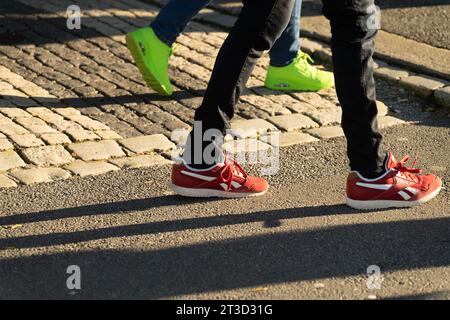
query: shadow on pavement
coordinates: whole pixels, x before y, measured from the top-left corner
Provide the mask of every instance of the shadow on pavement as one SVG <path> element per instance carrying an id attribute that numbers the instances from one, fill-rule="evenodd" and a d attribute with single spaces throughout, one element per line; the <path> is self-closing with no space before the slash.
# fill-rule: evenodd
<path id="1" fill-rule="evenodd" d="M 117 202 L 113 202 L 69 208 L 14 215 L 6 216 L 0 216 L 0 226 L 47 221 L 52 221 L 67 218 L 86 217 L 107 214 L 127 213 L 133 211 L 149 210 L 149 209 L 175 205 L 187 205 L 200 202 L 205 202 L 205 199 L 201 198 L 188 198 L 174 195 L 141 199 L 137 199 Z M 220 199 L 207 199 L 208 202 L 215 201 L 220 201 Z"/>
<path id="2" fill-rule="evenodd" d="M 113 111 L 116 104 L 118 109 L 123 105 L 138 103 L 146 103 L 179 101 L 183 105 L 182 100 L 188 100 L 194 98 L 200 98 L 204 94 L 204 90 L 198 90 L 189 89 L 174 91 L 173 96 L 167 97 L 161 96 L 156 93 L 151 92 L 142 94 L 124 95 L 120 95 L 112 97 L 105 96 L 64 98 L 32 97 L 31 98 L 7 95 L 2 96 L 5 100 L 13 101 L 21 108 L 42 106 L 56 108 L 73 107 L 78 108 L 82 111 L 83 108 L 104 106 L 113 106 Z M 433 113 L 416 111 L 418 112 L 392 112 L 391 109 L 389 115 L 402 120 L 429 126 L 442 127 L 450 127 L 450 123 L 447 116 L 440 114 L 446 112 L 438 112 L 433 115 Z M 422 106 L 434 105 L 434 103 L 422 98 L 416 98 L 422 101 Z M 244 90 L 242 96 L 255 94 L 252 90 Z M 270 95 L 281 95 L 286 94 L 286 92 L 271 91 Z M 236 113 L 239 114 L 239 110 L 240 102 L 236 108 Z M 198 101 L 194 107 L 200 106 L 200 101 Z M 18 107 L 11 103 L 11 107 Z M 90 116 L 95 119 L 95 114 Z M 262 87 L 255 87 L 252 89 L 257 89 Z M 378 83 L 383 82 L 379 79 Z M 408 104 L 408 102 L 402 104 Z"/>
<path id="3" fill-rule="evenodd" d="M 203 95 L 204 90 L 190 91 L 180 90 L 175 92 L 169 97 L 160 95 L 156 93 L 152 92 L 142 94 L 124 95 L 120 95 L 112 97 L 105 96 L 87 97 L 59 98 L 37 97 L 30 97 L 32 98 L 10 95 L 1 95 L 4 99 L 13 101 L 18 105 L 24 107 L 32 107 L 41 106 L 57 108 L 59 107 L 63 108 L 68 106 L 77 108 L 90 107 L 119 104 L 138 103 L 149 103 L 159 101 L 171 101 L 175 100 L 188 99 L 194 97 L 189 93 L 194 93 L 199 96 Z M 16 107 L 12 102 L 11 107 Z M 38 100 L 40 104 L 37 103 Z"/>
<path id="4" fill-rule="evenodd" d="M 322 206 L 309 207 L 257 212 L 246 214 L 234 214 L 178 220 L 169 220 L 122 226 L 117 226 L 105 228 L 65 233 L 57 233 L 0 239 L 0 249 L 9 247 L 20 248 L 29 248 L 67 244 L 94 240 L 115 238 L 120 237 L 162 233 L 218 227 L 255 222 L 263 222 L 266 227 L 278 226 L 283 219 L 289 219 L 311 217 L 334 214 L 354 214 L 356 211 L 343 205 L 328 205 Z M 204 199 L 187 199 L 174 195 L 146 199 L 142 199 L 119 202 L 69 208 L 10 216 L 0 217 L 0 225 L 6 225 L 48 221 L 69 218 L 92 216 L 106 214 L 128 213 L 132 211 L 139 211 L 164 206 L 189 204 L 197 202 L 204 202 Z M 212 201 L 221 201 L 214 198 Z"/>
<path id="5" fill-rule="evenodd" d="M 142 251 L 105 249 L 76 252 L 69 251 L 18 258 L 4 259 L 0 263 L 0 298 L 8 298 L 161 298 L 186 294 L 196 294 L 215 291 L 334 277 L 365 275 L 367 266 L 376 264 L 385 272 L 450 266 L 450 217 L 430 219 L 336 226 L 324 229 L 275 233 L 174 247 Z M 179 230 L 187 228 L 204 227 L 226 224 L 239 217 L 230 216 L 176 222 L 142 225 L 133 230 L 133 226 L 117 228 L 115 236 L 121 236 Z M 285 214 L 283 210 L 251 214 L 239 223 L 268 217 L 322 215 L 330 211 L 329 206 L 292 209 Z M 67 267 L 74 264 L 80 266 L 82 274 L 82 290 L 73 297 L 66 288 Z M 64 235 L 53 235 L 54 243 L 64 243 Z M 37 241 L 36 245 L 44 245 L 35 237 L 30 237 L 29 244 Z M 11 245 L 25 243 L 19 239 L 11 239 Z M 88 232 L 84 238 L 80 233 L 79 240 L 91 240 Z M 343 206 L 330 208 L 339 213 Z M 99 235 L 106 231 L 97 230 Z"/>
<path id="6" fill-rule="evenodd" d="M 437 291 L 439 292 L 434 292 L 421 294 L 413 295 L 398 296 L 392 297 L 387 298 L 387 300 L 450 300 L 450 291 Z"/>

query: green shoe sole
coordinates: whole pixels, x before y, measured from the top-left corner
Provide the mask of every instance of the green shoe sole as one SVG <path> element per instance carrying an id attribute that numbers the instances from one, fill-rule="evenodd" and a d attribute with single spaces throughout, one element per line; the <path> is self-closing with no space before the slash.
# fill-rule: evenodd
<path id="1" fill-rule="evenodd" d="M 277 81 L 276 79 L 272 79 L 269 81 L 265 80 L 264 85 L 265 87 L 272 90 L 287 91 L 302 91 L 313 92 L 322 90 L 330 88 L 334 86 L 334 81 L 330 81 L 329 83 L 323 83 L 319 85 L 312 85 L 311 83 L 305 84 L 298 83 L 298 82 L 294 85 L 290 84 L 284 79 L 280 79 Z"/>
<path id="2" fill-rule="evenodd" d="M 165 96 L 169 96 L 173 93 L 171 89 L 167 88 L 156 78 L 145 64 L 144 61 L 143 56 L 137 42 L 133 37 L 131 33 L 126 34 L 126 43 L 127 47 L 131 54 L 145 82 L 149 86 L 158 93 Z"/>
<path id="3" fill-rule="evenodd" d="M 290 86 L 287 86 L 273 85 L 265 83 L 264 85 L 267 89 L 279 91 L 299 91 L 310 92 L 314 92 L 331 87 L 331 86 L 316 88 L 308 87 L 307 89 L 303 88 L 294 88 Z"/>

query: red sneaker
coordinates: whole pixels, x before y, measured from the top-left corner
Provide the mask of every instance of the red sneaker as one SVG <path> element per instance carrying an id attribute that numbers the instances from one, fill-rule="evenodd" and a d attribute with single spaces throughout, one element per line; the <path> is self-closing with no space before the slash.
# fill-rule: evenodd
<path id="1" fill-rule="evenodd" d="M 172 172 L 172 178 L 171 189 L 176 193 L 183 196 L 196 197 L 218 197 L 233 198 L 257 196 L 263 195 L 268 189 L 268 182 L 264 179 L 247 175 L 243 168 L 233 160 L 225 159 L 225 163 L 218 164 L 209 170 L 203 170 L 199 171 L 189 168 L 182 163 L 173 165 Z"/>
<path id="2" fill-rule="evenodd" d="M 424 203 L 432 199 L 438 194 L 441 189 L 442 185 L 440 178 L 433 174 L 420 175 L 421 170 L 404 166 L 410 157 L 404 157 L 401 161 L 397 162 L 390 152 L 386 162 L 387 172 L 378 178 L 372 179 L 367 179 L 363 177 L 356 171 L 350 172 L 347 181 L 347 205 L 357 209 L 378 209 L 394 207 L 410 207 Z"/>

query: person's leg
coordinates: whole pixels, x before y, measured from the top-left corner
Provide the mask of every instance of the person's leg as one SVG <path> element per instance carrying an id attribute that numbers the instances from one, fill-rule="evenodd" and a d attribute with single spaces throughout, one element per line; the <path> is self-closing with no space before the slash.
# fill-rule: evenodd
<path id="1" fill-rule="evenodd" d="M 270 57 L 270 65 L 266 76 L 265 83 L 265 87 L 275 90 L 286 90 L 317 91 L 334 86 L 334 79 L 331 72 L 323 71 L 310 64 L 312 60 L 309 56 L 300 50 L 300 20 L 302 1 L 296 0 L 294 6 L 288 25 L 280 37 L 275 43 L 269 53 Z"/>
<path id="2" fill-rule="evenodd" d="M 234 108 L 258 58 L 262 55 L 262 51 L 270 49 L 273 44 L 287 25 L 293 5 L 294 0 L 245 0 L 239 17 L 221 48 L 217 57 L 210 81 L 206 90 L 202 104 L 195 112 L 194 130 L 189 135 L 181 163 L 175 163 L 172 169 L 172 190 L 181 195 L 203 197 L 208 196 L 231 197 L 257 196 L 265 193 L 269 186 L 264 179 L 250 176 L 234 161 L 222 158 L 223 162 L 218 160 L 218 154 L 222 154 L 220 146 L 215 148 L 215 155 L 207 160 L 204 156 L 206 150 L 213 146 L 212 142 L 203 140 L 205 131 L 211 129 L 216 131 L 219 140 L 222 138 L 234 113 Z M 202 163 L 197 164 L 198 152 Z M 200 123 L 202 127 L 199 134 L 197 125 Z"/>
<path id="3" fill-rule="evenodd" d="M 186 26 L 197 13 L 211 2 L 213 0 L 171 0 L 160 10 L 157 16 L 150 26 L 161 41 L 165 43 L 170 47 L 175 42 L 177 37 L 181 34 Z"/>
<path id="4" fill-rule="evenodd" d="M 173 91 L 168 72 L 170 55 L 172 54 L 172 46 L 176 39 L 183 30 L 189 21 L 205 6 L 211 1 L 209 0 L 171 0 L 168 4 L 161 9 L 158 15 L 150 26 L 138 29 L 128 33 L 126 37 L 127 46 L 145 82 L 153 89 L 162 95 L 171 95 Z"/>
<path id="5" fill-rule="evenodd" d="M 379 151 L 382 137 L 378 127 L 375 87 L 375 83 L 373 75 L 373 57 L 378 24 L 373 22 L 377 11 L 374 5 L 374 0 L 323 0 L 324 6 L 324 14 L 331 20 L 332 38 L 331 43 L 337 94 L 343 110 L 342 125 L 347 141 L 348 148 L 347 152 L 350 163 L 351 170 L 348 176 L 346 190 L 348 206 L 358 209 L 378 209 L 394 207 L 410 207 L 429 201 L 438 194 L 442 186 L 441 180 L 434 174 L 420 175 L 421 170 L 406 166 L 407 157 L 397 162 L 390 152 L 386 155 Z"/>
<path id="6" fill-rule="evenodd" d="M 373 74 L 373 56 L 377 31 L 369 22 L 371 10 L 371 6 L 374 6 L 374 0 L 323 0 L 323 12 L 330 21 L 332 35 L 331 46 L 337 95 L 341 104 L 343 112 L 342 119 L 342 125 L 347 141 L 348 147 L 347 151 L 351 169 L 358 171 L 368 178 L 380 175 L 384 170 L 383 163 L 385 156 L 380 150 L 380 144 L 382 137 L 378 128 L 375 86 Z"/>
<path id="7" fill-rule="evenodd" d="M 253 0 L 244 0 L 244 5 L 238 19 L 226 39 L 218 54 L 208 86 L 202 104 L 195 112 L 195 120 L 202 121 L 204 129 L 215 128 L 224 131 L 228 126 L 229 120 L 233 117 L 235 105 L 252 71 L 257 60 L 262 54 L 264 50 L 269 50 L 287 25 L 295 0 L 269 0 L 265 1 Z"/>
<path id="8" fill-rule="evenodd" d="M 294 7 L 289 21 L 287 26 L 281 35 L 276 41 L 271 49 L 269 53 L 270 57 L 270 65 L 277 67 L 283 67 L 287 65 L 292 63 L 297 56 L 300 49 L 300 20 L 301 12 L 302 0 L 295 0 Z"/>

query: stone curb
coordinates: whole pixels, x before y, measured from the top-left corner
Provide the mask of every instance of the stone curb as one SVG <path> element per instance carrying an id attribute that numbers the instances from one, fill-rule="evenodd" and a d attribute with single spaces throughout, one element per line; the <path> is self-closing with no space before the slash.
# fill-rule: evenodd
<path id="1" fill-rule="evenodd" d="M 410 71 L 397 66 L 390 65 L 383 61 L 375 59 L 374 74 L 375 77 L 397 84 L 414 92 L 421 97 L 430 99 L 438 105 L 442 107 L 450 110 L 450 83 L 446 80 L 422 74 L 416 74 Z M 302 41 L 302 50 L 327 63 L 331 63 L 331 50 L 328 44 L 305 38 Z"/>

